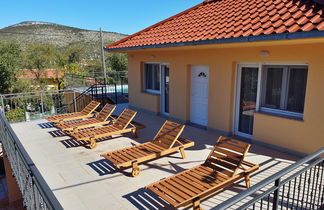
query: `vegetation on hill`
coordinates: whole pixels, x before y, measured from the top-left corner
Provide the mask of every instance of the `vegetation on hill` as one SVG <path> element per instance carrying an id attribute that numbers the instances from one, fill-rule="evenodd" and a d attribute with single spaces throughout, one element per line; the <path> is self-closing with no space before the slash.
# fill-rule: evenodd
<path id="1" fill-rule="evenodd" d="M 6 27 L 0 30 L 0 40 L 9 41 L 15 41 L 19 44 L 24 48 L 31 44 L 50 44 L 55 46 L 59 49 L 65 48 L 71 45 L 81 45 L 85 50 L 85 54 L 87 58 L 91 59 L 95 59 L 100 57 L 100 41 L 99 32 L 97 31 L 88 30 L 51 23 L 31 21 L 21 22 L 21 23 Z M 127 35 L 118 33 L 110 32 L 103 32 L 104 46 L 117 41 L 127 36 Z"/>
<path id="2" fill-rule="evenodd" d="M 65 73 L 81 73 L 86 74 L 91 73 L 96 74 L 102 71 L 99 32 L 86 30 L 70 27 L 50 23 L 36 22 L 22 22 L 22 23 L 7 27 L 0 30 L 0 93 L 21 92 L 38 90 L 40 89 L 44 90 L 48 84 L 54 84 L 58 90 L 62 88 L 64 79 L 59 76 Z M 108 53 L 106 60 L 106 65 L 107 71 L 112 73 L 108 81 L 113 82 L 117 79 L 114 72 L 126 71 L 127 65 L 127 58 L 125 54 L 113 53 Z M 125 37 L 125 35 L 111 32 L 103 32 L 104 44 L 105 45 Z M 29 70 L 34 76 L 34 80 L 17 79 L 18 74 L 22 74 L 23 70 Z M 50 79 L 44 79 L 44 73 L 46 69 L 54 69 L 56 77 Z"/>

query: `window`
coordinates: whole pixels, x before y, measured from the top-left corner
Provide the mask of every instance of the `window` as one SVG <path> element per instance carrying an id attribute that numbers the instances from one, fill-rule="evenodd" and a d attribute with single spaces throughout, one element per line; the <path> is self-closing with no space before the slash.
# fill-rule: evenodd
<path id="1" fill-rule="evenodd" d="M 160 64 L 152 64 L 146 63 L 144 66 L 144 87 L 145 91 L 155 93 L 160 93 L 160 85 L 161 77 Z"/>
<path id="2" fill-rule="evenodd" d="M 267 111 L 278 112 L 282 114 L 292 115 L 298 117 L 302 117 L 304 109 L 307 75 L 308 70 L 306 66 L 274 66 L 263 66 L 263 74 L 261 96 L 261 110 Z"/>

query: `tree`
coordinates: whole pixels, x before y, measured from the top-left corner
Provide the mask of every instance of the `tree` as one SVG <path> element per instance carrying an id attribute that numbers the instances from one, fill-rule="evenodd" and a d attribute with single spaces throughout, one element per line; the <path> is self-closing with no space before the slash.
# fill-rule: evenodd
<path id="1" fill-rule="evenodd" d="M 10 43 L 0 41 L 0 93 L 8 93 L 9 89 L 12 85 L 15 82 L 16 78 L 15 76 L 19 69 L 21 62 L 21 51 L 20 47 L 17 43 L 9 42 Z"/>
<path id="2" fill-rule="evenodd" d="M 56 55 L 56 69 L 55 67 L 56 76 L 55 80 L 57 84 L 59 89 L 63 88 L 64 84 L 64 78 L 60 77 L 60 76 L 65 74 L 66 73 L 72 73 L 79 74 L 84 73 L 84 68 L 80 64 L 82 60 L 85 55 L 85 51 L 84 50 L 81 46 L 77 45 L 70 45 L 70 46 L 63 51 L 64 52 L 58 53 Z"/>
<path id="3" fill-rule="evenodd" d="M 58 54 L 57 50 L 53 45 L 45 44 L 38 44 L 34 45 L 28 45 L 26 50 L 25 59 L 25 65 L 24 63 L 25 68 L 29 69 L 35 76 L 38 81 L 41 82 L 41 77 L 45 75 L 43 75 L 45 70 L 51 68 L 55 67 L 56 59 L 57 54 Z"/>
<path id="4" fill-rule="evenodd" d="M 68 64 L 75 63 L 80 63 L 84 57 L 85 56 L 85 52 L 84 47 L 81 46 L 77 44 L 72 44 L 65 50 L 64 55 L 66 56 Z"/>
<path id="5" fill-rule="evenodd" d="M 107 60 L 108 62 L 108 69 L 110 69 L 110 71 L 108 73 L 109 76 L 108 79 L 109 82 L 114 82 L 121 81 L 121 79 L 127 79 L 127 75 L 126 70 L 127 70 L 128 62 L 127 55 L 122 53 L 110 53 L 108 56 Z"/>
<path id="6" fill-rule="evenodd" d="M 122 53 L 110 53 L 108 56 L 107 61 L 108 59 L 108 67 L 113 71 L 119 72 L 122 71 L 126 71 L 127 69 L 128 62 L 127 57 L 127 55 Z"/>

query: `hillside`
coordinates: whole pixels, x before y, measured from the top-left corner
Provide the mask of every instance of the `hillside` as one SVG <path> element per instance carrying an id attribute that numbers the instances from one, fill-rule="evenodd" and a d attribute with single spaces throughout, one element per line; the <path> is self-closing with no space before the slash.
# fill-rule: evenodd
<path id="1" fill-rule="evenodd" d="M 74 44 L 79 44 L 83 46 L 91 57 L 95 56 L 99 53 L 100 45 L 99 32 L 97 31 L 88 30 L 72 27 L 52 23 L 33 21 L 26 21 L 10 26 L 0 29 L 0 40 L 15 41 L 19 42 L 21 45 L 23 47 L 31 43 L 35 44 L 42 43 L 47 43 L 55 45 L 59 48 L 63 48 L 69 45 Z M 128 35 L 112 32 L 103 32 L 104 44 L 106 45 L 113 42 L 117 41 L 127 36 Z"/>

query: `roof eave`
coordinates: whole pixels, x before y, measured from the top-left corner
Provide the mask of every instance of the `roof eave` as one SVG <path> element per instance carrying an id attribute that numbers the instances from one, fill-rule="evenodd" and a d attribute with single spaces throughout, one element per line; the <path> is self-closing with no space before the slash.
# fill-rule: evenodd
<path id="1" fill-rule="evenodd" d="M 262 41 L 279 40 L 302 39 L 307 38 L 324 37 L 324 31 L 311 31 L 307 32 L 299 32 L 291 33 L 273 34 L 265 35 L 253 36 L 245 37 L 229 38 L 217 39 L 207 40 L 191 41 L 187 42 L 171 43 L 161 44 L 151 45 L 137 46 L 131 47 L 109 48 L 104 48 L 105 51 L 120 51 L 133 50 L 144 49 L 159 48 L 176 47 L 187 46 L 202 45 L 215 44 L 228 43 L 249 42 Z"/>

